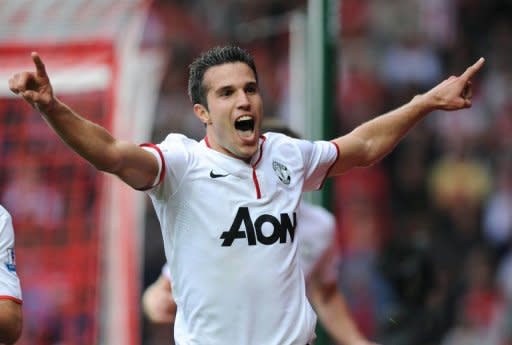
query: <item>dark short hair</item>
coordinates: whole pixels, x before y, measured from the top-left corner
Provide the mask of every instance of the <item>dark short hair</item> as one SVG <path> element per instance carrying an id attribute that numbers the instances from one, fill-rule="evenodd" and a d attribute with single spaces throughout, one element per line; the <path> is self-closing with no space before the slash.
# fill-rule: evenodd
<path id="1" fill-rule="evenodd" d="M 226 46 L 222 47 L 215 47 L 203 53 L 190 64 L 189 69 L 188 93 L 191 101 L 194 104 L 201 104 L 207 108 L 208 108 L 206 96 L 207 90 L 203 84 L 204 75 L 209 68 L 215 66 L 230 63 L 241 62 L 247 64 L 253 71 L 257 82 L 258 81 L 258 77 L 253 57 L 248 52 L 241 48 L 236 46 Z"/>

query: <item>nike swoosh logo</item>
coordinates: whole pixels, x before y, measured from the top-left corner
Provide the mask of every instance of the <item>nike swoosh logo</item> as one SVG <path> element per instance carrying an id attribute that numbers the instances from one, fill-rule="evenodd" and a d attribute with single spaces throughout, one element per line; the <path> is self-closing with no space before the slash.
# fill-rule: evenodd
<path id="1" fill-rule="evenodd" d="M 210 177 L 212 178 L 216 178 L 225 177 L 227 176 L 231 174 L 215 174 L 212 169 L 210 172 Z"/>

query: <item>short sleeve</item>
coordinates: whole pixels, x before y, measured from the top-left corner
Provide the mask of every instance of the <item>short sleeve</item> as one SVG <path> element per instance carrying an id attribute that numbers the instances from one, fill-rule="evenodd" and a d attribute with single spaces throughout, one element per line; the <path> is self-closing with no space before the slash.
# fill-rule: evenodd
<path id="1" fill-rule="evenodd" d="M 336 161 L 339 155 L 338 148 L 334 143 L 326 141 L 316 141 L 312 142 L 304 140 L 299 140 L 298 143 L 303 156 L 304 164 L 304 176 L 305 178 L 303 191 L 311 191 L 320 189 L 323 185 L 328 175 L 330 170 Z"/>
<path id="2" fill-rule="evenodd" d="M 156 145 L 146 144 L 141 145 L 145 149 L 151 151 L 159 161 L 159 173 L 153 186 L 148 191 L 151 196 L 162 200 L 166 199 L 178 189 L 189 167 L 190 155 L 190 151 L 194 143 L 198 143 L 180 134 L 171 134 L 161 143 Z"/>
<path id="3" fill-rule="evenodd" d="M 22 298 L 20 282 L 16 272 L 16 266 L 14 242 L 14 233 L 11 218 L 8 212 L 0 206 L 0 299 L 8 299 L 20 303 Z"/>

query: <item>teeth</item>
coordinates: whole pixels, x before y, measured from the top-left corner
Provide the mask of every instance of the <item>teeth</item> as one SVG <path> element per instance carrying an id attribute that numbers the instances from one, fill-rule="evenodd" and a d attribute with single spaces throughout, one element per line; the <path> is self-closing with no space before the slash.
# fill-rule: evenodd
<path id="1" fill-rule="evenodd" d="M 241 121 L 252 120 L 252 117 L 248 115 L 243 115 L 245 116 L 242 116 L 236 120 L 237 122 Z"/>
<path id="2" fill-rule="evenodd" d="M 251 138 L 254 132 L 254 125 L 255 125 L 253 116 L 248 115 L 242 115 L 236 120 L 235 124 L 235 128 L 238 132 L 241 137 L 246 138 Z"/>

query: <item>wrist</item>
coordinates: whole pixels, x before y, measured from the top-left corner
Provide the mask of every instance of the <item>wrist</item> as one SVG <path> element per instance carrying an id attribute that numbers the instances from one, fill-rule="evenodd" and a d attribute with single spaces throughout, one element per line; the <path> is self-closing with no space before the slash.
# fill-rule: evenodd
<path id="1" fill-rule="evenodd" d="M 35 106 L 38 111 L 45 116 L 50 116 L 57 112 L 60 104 L 60 102 L 57 98 L 53 97 L 48 103 L 43 105 L 39 103 L 35 103 Z"/>
<path id="2" fill-rule="evenodd" d="M 436 110 L 435 102 L 431 99 L 428 94 L 421 94 L 414 96 L 412 100 L 410 101 L 411 105 L 412 105 L 419 110 L 417 111 L 422 114 L 426 114 L 432 111 Z"/>

